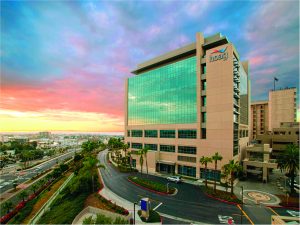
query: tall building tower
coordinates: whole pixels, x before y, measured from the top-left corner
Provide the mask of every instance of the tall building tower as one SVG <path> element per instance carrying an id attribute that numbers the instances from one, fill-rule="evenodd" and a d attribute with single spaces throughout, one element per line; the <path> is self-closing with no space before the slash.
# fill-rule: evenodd
<path id="1" fill-rule="evenodd" d="M 296 88 L 285 88 L 287 89 L 282 89 L 274 91 L 270 91 L 269 94 L 269 128 L 270 132 L 273 128 L 279 128 L 282 121 L 283 122 L 295 122 L 296 120 L 297 114 L 296 116 L 297 111 L 296 104 Z"/>
<path id="2" fill-rule="evenodd" d="M 249 141 L 248 135 L 250 111 L 250 82 L 248 68 L 248 62 L 241 62 L 239 55 L 232 43 L 225 37 L 218 34 L 204 38 L 201 33 L 196 33 L 196 42 L 170 52 L 141 64 L 133 72 L 136 76 L 130 78 L 126 81 L 125 108 L 125 141 L 130 145 L 133 165 L 140 170 L 139 156 L 134 154 L 140 149 L 145 148 L 151 149 L 147 154 L 148 168 L 150 172 L 177 174 L 197 178 L 203 177 L 203 166 L 199 161 L 202 156 L 211 156 L 216 152 L 223 156 L 223 160 L 218 165 L 218 173 L 209 170 L 208 178 L 212 180 L 220 180 L 220 171 L 222 166 L 232 159 L 240 160 L 242 151 Z M 213 164 L 208 166 L 213 169 Z"/>
<path id="3" fill-rule="evenodd" d="M 250 130 L 252 131 L 250 134 L 250 138 L 251 140 L 256 139 L 257 135 L 266 134 L 264 133 L 268 131 L 269 119 L 269 112 L 268 101 L 259 101 L 251 103 L 251 121 Z"/>

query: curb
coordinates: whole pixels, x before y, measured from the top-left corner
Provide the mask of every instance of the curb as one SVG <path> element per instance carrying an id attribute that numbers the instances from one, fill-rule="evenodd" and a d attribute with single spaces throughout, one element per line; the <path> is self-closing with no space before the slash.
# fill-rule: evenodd
<path id="1" fill-rule="evenodd" d="M 168 194 L 164 192 L 161 192 L 150 189 L 136 183 L 127 178 L 128 181 L 137 186 L 138 186 L 143 189 L 157 194 L 159 195 L 172 196 L 171 194 Z"/>
<path id="2" fill-rule="evenodd" d="M 239 205 L 240 203 L 231 202 L 226 200 L 215 197 L 204 192 L 205 195 L 211 198 L 225 203 L 233 205 Z"/>
<path id="3" fill-rule="evenodd" d="M 300 209 L 296 207 L 282 206 L 278 205 L 280 206 L 275 206 L 269 205 L 271 206 L 266 205 L 267 207 L 272 208 L 284 208 L 289 209 L 298 210 Z"/>

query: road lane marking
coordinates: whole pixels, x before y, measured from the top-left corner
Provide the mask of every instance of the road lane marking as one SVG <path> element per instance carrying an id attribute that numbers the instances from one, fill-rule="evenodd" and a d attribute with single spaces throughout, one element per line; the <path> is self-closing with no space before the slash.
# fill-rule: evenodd
<path id="1" fill-rule="evenodd" d="M 155 210 L 163 204 L 162 202 L 159 204 L 154 208 L 152 209 Z"/>
<path id="2" fill-rule="evenodd" d="M 195 224 L 207 224 L 202 222 L 196 221 L 191 220 L 178 217 L 173 216 L 159 212 L 160 215 L 167 218 L 183 222 Z"/>
<path id="3" fill-rule="evenodd" d="M 271 210 L 275 215 L 280 216 L 280 215 L 271 208 L 270 207 L 266 207 Z"/>
<path id="4" fill-rule="evenodd" d="M 240 206 L 241 205 L 237 205 L 237 206 L 242 212 L 246 217 L 252 225 L 254 225 L 253 221 L 252 221 L 246 213 Z"/>

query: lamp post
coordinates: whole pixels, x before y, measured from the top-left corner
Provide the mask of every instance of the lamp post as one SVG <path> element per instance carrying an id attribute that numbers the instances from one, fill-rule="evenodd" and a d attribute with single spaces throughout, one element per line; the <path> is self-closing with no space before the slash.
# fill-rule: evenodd
<path id="1" fill-rule="evenodd" d="M 135 224 L 135 205 L 138 203 L 134 202 L 134 209 L 133 220 L 133 224 Z"/>

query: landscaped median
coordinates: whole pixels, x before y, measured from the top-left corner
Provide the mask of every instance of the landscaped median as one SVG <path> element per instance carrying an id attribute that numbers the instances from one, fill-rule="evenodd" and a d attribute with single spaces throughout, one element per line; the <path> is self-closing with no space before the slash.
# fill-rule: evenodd
<path id="1" fill-rule="evenodd" d="M 175 188 L 171 187 L 168 188 L 168 191 L 167 189 L 167 185 L 144 178 L 139 177 L 135 176 L 129 176 L 128 179 L 131 182 L 148 190 L 154 192 L 158 194 L 174 194 L 176 190 Z"/>
<path id="2" fill-rule="evenodd" d="M 230 195 L 232 194 L 229 192 L 222 191 L 217 189 L 216 192 L 213 190 L 214 189 L 209 187 L 207 188 L 203 187 L 202 189 L 204 193 L 208 196 L 217 200 L 231 204 L 240 204 L 243 202 L 234 195 Z"/>

